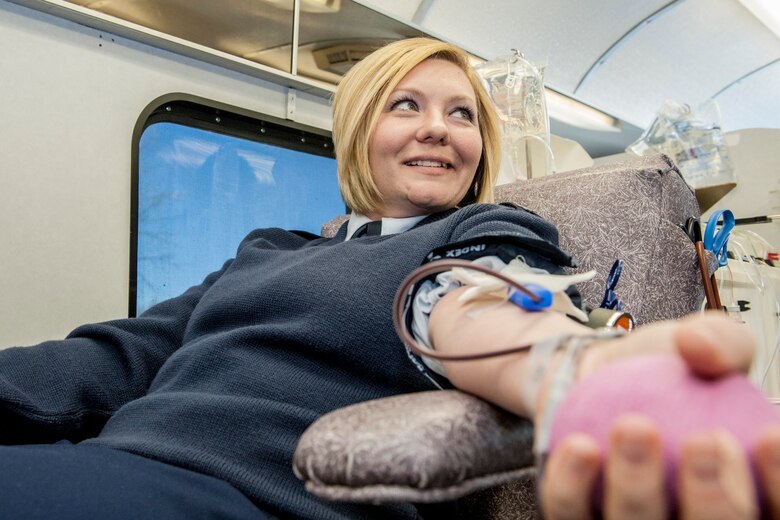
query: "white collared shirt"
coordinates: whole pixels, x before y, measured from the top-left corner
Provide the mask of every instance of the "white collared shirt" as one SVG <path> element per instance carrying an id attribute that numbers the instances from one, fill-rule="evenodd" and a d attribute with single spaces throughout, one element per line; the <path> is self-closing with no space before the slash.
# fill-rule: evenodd
<path id="1" fill-rule="evenodd" d="M 411 228 L 423 219 L 429 215 L 422 215 L 413 217 L 397 218 L 386 217 L 382 218 L 381 235 L 397 234 L 405 231 Z M 350 217 L 347 229 L 347 237 L 345 241 L 350 240 L 357 229 L 364 224 L 371 222 L 371 219 L 364 215 L 353 212 Z"/>

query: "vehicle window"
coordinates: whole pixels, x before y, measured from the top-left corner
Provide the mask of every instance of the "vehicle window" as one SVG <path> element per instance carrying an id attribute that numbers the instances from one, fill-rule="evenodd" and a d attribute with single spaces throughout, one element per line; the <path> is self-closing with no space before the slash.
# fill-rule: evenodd
<path id="1" fill-rule="evenodd" d="M 233 257 L 241 240 L 254 228 L 278 227 L 318 234 L 323 223 L 346 211 L 338 188 L 335 161 L 330 152 L 318 155 L 302 150 L 300 132 L 294 133 L 294 148 L 284 147 L 277 137 L 272 144 L 177 123 L 164 121 L 152 124 L 143 131 L 138 144 L 137 196 L 135 266 L 135 295 L 131 294 L 130 311 L 139 314 L 158 302 L 180 294 L 190 286 L 200 283 L 207 274 L 220 268 L 225 260 Z M 326 145 L 327 140 L 317 136 Z"/>

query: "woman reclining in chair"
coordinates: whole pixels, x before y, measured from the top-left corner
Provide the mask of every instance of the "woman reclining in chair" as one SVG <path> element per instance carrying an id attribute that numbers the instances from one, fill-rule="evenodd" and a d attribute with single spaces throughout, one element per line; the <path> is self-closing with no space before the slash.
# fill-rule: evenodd
<path id="1" fill-rule="evenodd" d="M 334 132 L 342 193 L 354 213 L 334 237 L 309 240 L 279 229 L 258 229 L 245 238 L 233 259 L 199 285 L 137 317 L 79 327 L 63 340 L 0 351 L 0 440 L 10 446 L 0 447 L 0 518 L 417 518 L 413 505 L 367 506 L 324 502 L 307 493 L 292 472 L 291 461 L 298 437 L 316 418 L 332 410 L 361 401 L 434 388 L 410 361 L 393 328 L 390 308 L 399 283 L 435 250 L 487 237 L 499 252 L 470 248 L 469 260 L 490 253 L 498 258 L 521 257 L 529 267 L 559 274 L 571 259 L 557 247 L 557 232 L 549 223 L 525 210 L 490 204 L 500 155 L 496 116 L 463 50 L 424 38 L 393 43 L 363 60 L 343 79 L 334 99 Z M 607 518 L 665 518 L 659 445 L 663 434 L 643 417 L 627 416 L 614 423 L 613 448 L 603 455 L 583 434 L 567 437 L 547 463 L 541 501 L 548 518 L 587 518 L 596 475 L 604 467 Z M 681 358 L 696 372 L 712 377 L 747 370 L 753 346 L 741 326 L 714 315 L 649 326 L 619 339 L 593 341 L 579 359 L 578 379 L 621 357 L 661 351 Z M 445 295 L 430 314 L 429 339 L 438 351 L 457 353 L 471 348 L 535 342 L 554 334 L 591 335 L 591 330 L 559 312 L 529 313 L 508 301 L 470 312 L 481 303 L 457 300 L 462 288 Z M 757 514 L 748 462 L 728 436 L 717 432 L 689 438 L 679 464 L 683 518 L 751 518 Z M 533 418 L 544 406 L 542 397 L 529 406 L 521 397 L 528 355 L 516 355 L 445 366 L 454 384 L 518 414 Z M 771 428 L 760 437 L 759 482 L 775 519 L 780 517 L 780 431 Z M 381 220 L 380 235 L 365 234 L 361 225 Z M 544 395 L 548 378 L 540 379 L 539 395 Z"/>

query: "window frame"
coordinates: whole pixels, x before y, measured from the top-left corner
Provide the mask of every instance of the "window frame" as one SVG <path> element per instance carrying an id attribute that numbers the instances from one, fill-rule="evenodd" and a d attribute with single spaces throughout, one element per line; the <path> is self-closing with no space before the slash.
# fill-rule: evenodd
<path id="1" fill-rule="evenodd" d="M 158 97 L 146 106 L 137 120 L 132 137 L 131 163 L 130 235 L 128 317 L 135 317 L 137 313 L 139 198 L 140 166 L 140 142 L 145 130 L 156 123 L 171 123 L 292 150 L 335 159 L 334 146 L 329 131 L 255 112 L 185 93 L 173 93 Z"/>

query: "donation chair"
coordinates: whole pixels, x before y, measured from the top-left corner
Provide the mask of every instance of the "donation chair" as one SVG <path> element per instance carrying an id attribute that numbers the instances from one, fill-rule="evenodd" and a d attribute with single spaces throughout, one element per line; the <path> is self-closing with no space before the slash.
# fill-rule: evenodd
<path id="1" fill-rule="evenodd" d="M 456 389 L 408 394 L 361 403 L 331 412 L 314 422 L 299 440 L 293 468 L 311 493 L 328 500 L 375 503 L 403 501 L 425 503 L 457 500 L 457 517 L 473 519 L 536 518 L 536 471 L 532 454 L 533 430 L 531 423 Z M 596 270 L 597 277 L 578 286 L 586 306 L 593 308 L 600 306 L 610 267 L 617 258 L 625 263 L 615 291 L 638 324 L 677 318 L 700 310 L 705 295 L 695 249 L 683 228 L 687 218 L 700 216 L 696 198 L 670 159 L 661 154 L 496 187 L 496 202 L 513 202 L 546 218 L 559 228 L 561 247 L 573 255 L 579 265 L 574 271 Z M 323 235 L 333 235 L 346 217 L 341 217 L 324 225 Z M 708 256 L 709 270 L 715 272 L 715 258 Z"/>

